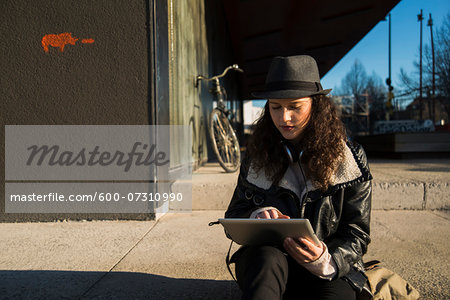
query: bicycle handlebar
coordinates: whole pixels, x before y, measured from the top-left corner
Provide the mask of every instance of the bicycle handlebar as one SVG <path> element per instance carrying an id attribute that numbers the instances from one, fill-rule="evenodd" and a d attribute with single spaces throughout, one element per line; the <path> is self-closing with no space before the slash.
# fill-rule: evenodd
<path id="1" fill-rule="evenodd" d="M 222 74 L 214 76 L 210 78 L 205 77 L 201 75 L 198 75 L 196 78 L 196 82 L 195 86 L 198 87 L 198 85 L 199 81 L 203 80 L 207 81 L 211 81 L 213 80 L 218 81 L 218 79 L 224 77 L 229 70 L 233 70 L 241 72 L 241 73 L 244 72 L 237 64 L 233 64 L 233 65 L 227 67 Z"/>

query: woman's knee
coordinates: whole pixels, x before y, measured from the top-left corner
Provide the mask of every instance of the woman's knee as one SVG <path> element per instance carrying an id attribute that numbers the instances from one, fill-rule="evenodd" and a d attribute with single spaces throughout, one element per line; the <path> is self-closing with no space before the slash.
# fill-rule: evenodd
<path id="1" fill-rule="evenodd" d="M 254 246 L 246 247 L 236 260 L 236 272 L 238 277 L 252 277 L 258 274 L 267 273 L 273 276 L 280 277 L 281 280 L 287 280 L 288 270 L 288 264 L 286 254 L 276 247 L 266 246 L 262 246 L 258 247 Z"/>

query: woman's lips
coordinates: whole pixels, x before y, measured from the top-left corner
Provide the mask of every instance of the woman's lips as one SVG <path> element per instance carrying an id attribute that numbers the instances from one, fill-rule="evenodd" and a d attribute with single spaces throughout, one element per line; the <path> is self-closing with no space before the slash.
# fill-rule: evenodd
<path id="1" fill-rule="evenodd" d="M 282 126 L 280 127 L 284 130 L 282 131 L 292 131 L 294 128 L 294 126 Z"/>

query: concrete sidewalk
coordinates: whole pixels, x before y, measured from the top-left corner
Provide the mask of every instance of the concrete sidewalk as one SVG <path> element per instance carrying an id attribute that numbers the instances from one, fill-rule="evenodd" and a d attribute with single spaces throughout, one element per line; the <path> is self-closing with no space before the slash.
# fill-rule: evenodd
<path id="1" fill-rule="evenodd" d="M 209 227 L 208 223 L 222 216 L 225 211 L 196 211 L 192 213 L 167 214 L 157 221 L 107 221 L 40 223 L 0 223 L 0 299 L 200 299 L 239 299 L 240 292 L 227 271 L 224 260 L 229 244 L 220 225 Z M 421 211 L 390 211 L 376 210 L 372 216 L 372 242 L 365 260 L 376 259 L 383 261 L 385 266 L 397 272 L 419 290 L 423 299 L 450 299 L 450 273 L 449 258 L 450 214 L 443 212 Z"/>

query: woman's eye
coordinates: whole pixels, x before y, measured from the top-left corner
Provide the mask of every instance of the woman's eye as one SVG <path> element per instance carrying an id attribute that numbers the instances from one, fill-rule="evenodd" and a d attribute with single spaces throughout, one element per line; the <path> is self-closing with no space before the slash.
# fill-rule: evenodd
<path id="1" fill-rule="evenodd" d="M 270 107 L 274 110 L 281 108 L 281 106 L 272 106 Z"/>
<path id="2" fill-rule="evenodd" d="M 293 106 L 289 108 L 292 110 L 300 110 L 301 108 L 301 106 Z"/>

